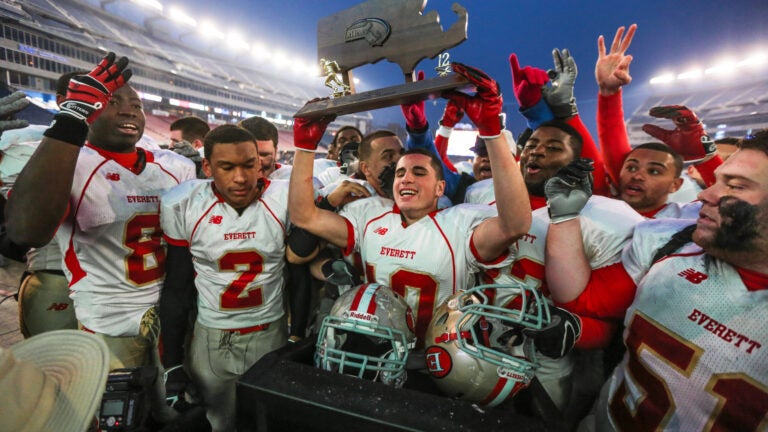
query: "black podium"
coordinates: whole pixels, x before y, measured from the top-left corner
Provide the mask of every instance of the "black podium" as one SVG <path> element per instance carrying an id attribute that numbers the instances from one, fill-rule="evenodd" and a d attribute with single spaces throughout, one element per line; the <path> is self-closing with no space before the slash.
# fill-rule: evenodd
<path id="1" fill-rule="evenodd" d="M 238 431 L 274 432 L 279 431 L 492 431 L 530 431 L 561 430 L 558 420 L 559 413 L 546 411 L 555 408 L 531 403 L 530 391 L 543 391 L 540 386 L 531 386 L 516 396 L 512 405 L 481 409 L 466 401 L 456 400 L 439 395 L 426 374 L 410 371 L 405 387 L 397 389 L 378 383 L 324 371 L 313 367 L 314 341 L 307 339 L 296 345 L 291 345 L 267 355 L 254 365 L 237 383 L 237 415 Z"/>

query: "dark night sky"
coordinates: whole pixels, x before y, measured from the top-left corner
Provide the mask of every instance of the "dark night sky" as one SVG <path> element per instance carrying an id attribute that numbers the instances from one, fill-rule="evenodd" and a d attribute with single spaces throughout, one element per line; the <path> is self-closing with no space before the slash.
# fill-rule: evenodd
<path id="1" fill-rule="evenodd" d="M 593 129 L 596 92 L 593 69 L 597 55 L 596 42 L 598 35 L 603 34 L 609 45 L 618 26 L 638 23 L 638 31 L 629 52 L 634 56 L 631 71 L 634 81 L 624 94 L 628 114 L 632 113 L 632 106 L 640 103 L 650 78 L 666 70 L 680 72 L 694 65 L 709 66 L 729 52 L 742 58 L 757 49 L 768 54 L 768 0 L 696 1 L 655 0 L 635 1 L 606 0 L 572 1 L 555 0 L 546 1 L 458 0 L 469 12 L 468 40 L 449 51 L 451 58 L 480 68 L 499 81 L 507 103 L 515 106 L 507 57 L 511 52 L 517 53 L 522 65 L 531 65 L 546 69 L 552 66 L 551 49 L 569 47 L 579 67 L 576 94 L 580 110 L 588 126 Z M 316 58 L 316 32 L 319 19 L 360 3 L 356 0 L 283 0 L 279 1 L 223 0 L 215 2 L 197 0 L 184 2 L 183 7 L 198 20 L 208 17 L 231 27 L 239 27 L 243 33 L 300 56 L 309 61 Z M 399 67 L 386 61 L 354 70 L 362 82 L 361 91 L 403 83 Z M 437 10 L 445 30 L 456 20 L 450 9 L 451 0 L 430 0 L 424 11 Z M 374 111 L 375 123 L 399 120 L 399 109 Z M 442 110 L 442 103 L 438 102 L 427 112 L 434 125 Z M 425 59 L 418 65 L 430 76 L 437 60 Z"/>

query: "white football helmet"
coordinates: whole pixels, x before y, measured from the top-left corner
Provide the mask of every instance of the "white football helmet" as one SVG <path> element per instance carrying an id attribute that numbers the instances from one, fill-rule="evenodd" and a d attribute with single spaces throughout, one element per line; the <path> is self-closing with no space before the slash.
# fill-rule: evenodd
<path id="1" fill-rule="evenodd" d="M 522 333 L 523 328 L 541 329 L 550 323 L 549 308 L 537 289 L 520 283 L 512 285 L 481 285 L 466 291 L 461 291 L 450 297 L 436 309 L 425 336 L 427 370 L 439 389 L 448 396 L 463 399 L 485 406 L 495 406 L 507 400 L 529 385 L 538 366 L 533 340 Z M 503 304 L 497 307 L 494 303 Z"/>
<path id="2" fill-rule="evenodd" d="M 315 366 L 327 370 L 382 382 L 398 388 L 403 385 L 407 377 L 405 367 L 409 352 L 415 343 L 414 320 L 410 307 L 406 304 L 403 298 L 386 286 L 375 283 L 370 283 L 357 286 L 342 294 L 335 302 L 329 315 L 325 317 L 319 331 L 314 358 Z"/>

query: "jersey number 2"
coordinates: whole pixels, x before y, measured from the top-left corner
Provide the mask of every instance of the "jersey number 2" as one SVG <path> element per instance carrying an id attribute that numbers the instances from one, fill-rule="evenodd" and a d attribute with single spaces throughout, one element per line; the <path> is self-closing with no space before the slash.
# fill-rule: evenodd
<path id="1" fill-rule="evenodd" d="M 220 300 L 220 305 L 221 309 L 242 309 L 260 306 L 263 302 L 262 287 L 260 286 L 252 288 L 247 291 L 247 295 L 243 295 L 243 293 L 251 282 L 263 271 L 263 258 L 257 251 L 236 251 L 229 252 L 222 256 L 219 261 L 219 271 L 240 272 L 240 276 L 231 283 L 228 286 L 221 295 Z"/>

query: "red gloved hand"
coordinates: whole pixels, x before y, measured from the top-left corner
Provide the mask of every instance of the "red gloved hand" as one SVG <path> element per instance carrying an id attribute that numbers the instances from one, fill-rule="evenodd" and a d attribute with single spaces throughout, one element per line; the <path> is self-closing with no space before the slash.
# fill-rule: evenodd
<path id="1" fill-rule="evenodd" d="M 116 55 L 110 51 L 93 70 L 86 75 L 79 75 L 72 78 L 69 83 L 65 101 L 60 104 L 60 115 L 70 116 L 78 120 L 83 120 L 90 125 L 106 106 L 113 92 L 125 84 L 132 75 L 132 71 L 126 68 L 129 62 L 126 57 L 122 57 L 115 63 Z"/>
<path id="2" fill-rule="evenodd" d="M 453 128 L 463 117 L 465 113 L 462 107 L 461 107 L 452 100 L 448 100 L 442 117 L 440 121 L 440 125 L 449 128 Z"/>
<path id="3" fill-rule="evenodd" d="M 327 127 L 336 117 L 335 115 L 325 115 L 327 116 L 307 118 L 300 117 L 295 119 L 293 127 L 294 131 L 294 146 L 304 151 L 315 152 L 320 141 L 325 132 Z M 311 103 L 321 100 L 319 97 L 308 102 Z"/>
<path id="4" fill-rule="evenodd" d="M 516 54 L 512 53 L 509 57 L 509 61 L 512 74 L 514 94 L 521 109 L 527 109 L 537 104 L 542 99 L 542 89 L 549 80 L 548 73 L 544 70 L 528 66 L 521 69 Z"/>
<path id="5" fill-rule="evenodd" d="M 415 102 L 401 105 L 401 109 L 406 120 L 406 125 L 410 131 L 419 131 L 425 129 L 427 126 L 427 120 L 425 114 L 425 102 L 422 100 Z M 421 81 L 424 80 L 424 71 L 418 71 L 417 77 L 417 81 Z"/>
<path id="6" fill-rule="evenodd" d="M 502 121 L 500 117 L 503 106 L 503 101 L 498 84 L 481 70 L 455 62 L 452 65 L 453 71 L 467 78 L 477 89 L 476 96 L 471 96 L 458 92 L 449 92 L 444 96 L 455 102 L 467 115 L 478 128 L 480 138 L 494 138 L 500 135 L 502 127 Z"/>
<path id="7" fill-rule="evenodd" d="M 673 148 L 687 162 L 696 163 L 715 153 L 717 148 L 714 142 L 705 132 L 703 125 L 694 112 L 684 106 L 678 105 L 653 107 L 649 112 L 652 117 L 671 119 L 677 128 L 669 130 L 650 124 L 644 124 L 642 130 Z"/>

